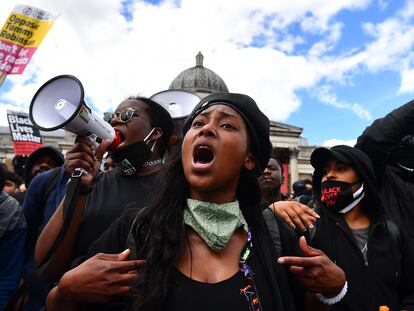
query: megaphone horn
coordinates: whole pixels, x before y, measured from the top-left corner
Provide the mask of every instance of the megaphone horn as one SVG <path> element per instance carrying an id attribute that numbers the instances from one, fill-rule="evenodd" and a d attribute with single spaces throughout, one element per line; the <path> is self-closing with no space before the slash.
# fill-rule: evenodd
<path id="1" fill-rule="evenodd" d="M 193 109 L 201 99 L 196 93 L 190 91 L 178 89 L 172 89 L 170 90 L 165 90 L 157 93 L 151 96 L 150 98 L 165 108 L 170 114 L 173 119 L 178 119 L 187 117 Z"/>
<path id="2" fill-rule="evenodd" d="M 108 139 L 112 142 L 109 149 L 115 149 L 121 142 L 121 138 L 118 132 L 113 129 L 111 125 L 98 116 L 84 101 L 84 90 L 81 81 L 72 75 L 61 75 L 53 78 L 42 85 L 35 94 L 30 104 L 29 115 L 31 122 L 39 129 L 45 131 L 53 131 L 62 128 L 79 136 L 89 136 L 96 148 L 103 140 Z"/>
<path id="3" fill-rule="evenodd" d="M 157 93 L 151 96 L 150 98 L 165 108 L 170 114 L 173 120 L 173 134 L 178 138 L 182 138 L 182 126 L 186 118 L 201 99 L 197 94 L 186 90 L 176 89 L 172 89 L 170 90 L 165 90 Z"/>

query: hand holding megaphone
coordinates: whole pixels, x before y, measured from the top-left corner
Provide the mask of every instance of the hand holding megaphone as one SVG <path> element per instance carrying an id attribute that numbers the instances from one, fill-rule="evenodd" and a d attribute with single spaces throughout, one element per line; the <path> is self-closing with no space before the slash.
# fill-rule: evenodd
<path id="1" fill-rule="evenodd" d="M 80 168 L 89 173 L 82 176 L 81 183 L 81 188 L 88 188 L 92 184 L 94 179 L 100 170 L 100 167 L 102 160 L 104 154 L 110 145 L 111 144 L 110 140 L 104 140 L 95 150 L 94 145 L 91 141 L 89 137 L 82 137 L 78 136 L 75 141 L 74 145 L 66 154 L 64 164 L 64 169 L 70 176 L 76 169 Z"/>
<path id="2" fill-rule="evenodd" d="M 121 140 L 119 134 L 115 132 L 111 125 L 105 121 L 89 108 L 84 99 L 84 90 L 82 84 L 76 77 L 69 75 L 60 75 L 51 79 L 41 86 L 32 99 L 29 110 L 29 116 L 33 124 L 42 131 L 53 131 L 62 128 L 71 132 L 81 137 L 89 137 L 96 149 L 101 142 L 106 139 L 112 142 L 108 149 L 114 149 L 120 144 Z"/>

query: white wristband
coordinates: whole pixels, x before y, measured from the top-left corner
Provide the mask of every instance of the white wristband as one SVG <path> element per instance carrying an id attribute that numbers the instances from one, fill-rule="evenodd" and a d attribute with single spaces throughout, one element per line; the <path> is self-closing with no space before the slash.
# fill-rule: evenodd
<path id="1" fill-rule="evenodd" d="M 330 298 L 326 297 L 322 294 L 319 293 L 315 294 L 316 298 L 321 302 L 328 305 L 332 305 L 337 303 L 341 300 L 343 299 L 347 292 L 348 285 L 347 280 L 339 294 L 335 296 Z"/>

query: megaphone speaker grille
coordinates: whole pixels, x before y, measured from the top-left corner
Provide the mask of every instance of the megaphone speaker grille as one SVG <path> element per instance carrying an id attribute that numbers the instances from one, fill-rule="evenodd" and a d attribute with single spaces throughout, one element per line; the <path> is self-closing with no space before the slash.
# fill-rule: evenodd
<path id="1" fill-rule="evenodd" d="M 34 125 L 42 130 L 51 131 L 58 129 L 66 125 L 76 116 L 82 105 L 84 96 L 84 92 L 82 84 L 76 77 L 68 75 L 61 75 L 51 79 L 41 86 L 34 96 L 30 104 L 29 115 L 31 120 Z"/>

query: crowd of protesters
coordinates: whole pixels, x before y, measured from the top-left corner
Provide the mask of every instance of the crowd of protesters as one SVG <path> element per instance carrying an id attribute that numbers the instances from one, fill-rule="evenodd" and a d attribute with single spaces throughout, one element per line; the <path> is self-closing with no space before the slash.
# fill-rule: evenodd
<path id="1" fill-rule="evenodd" d="M 105 118 L 120 135 L 122 142 L 115 150 L 109 149 L 110 141 L 103 141 L 96 149 L 88 138 L 77 137 L 73 147 L 64 155 L 53 147 L 42 147 L 25 159 L 24 169 L 10 171 L 4 164 L 0 168 L 0 310 L 313 310 L 377 310 L 387 307 L 391 310 L 414 310 L 414 130 L 414 100 L 377 120 L 362 133 L 354 147 L 340 145 L 330 148 L 316 148 L 310 157 L 314 172 L 312 178 L 294 181 L 290 196 L 281 192 L 284 181 L 283 166 L 274 153 L 269 137 L 270 122 L 248 95 L 233 93 L 214 93 L 201 100 L 187 117 L 178 133 L 173 132 L 173 119 L 161 105 L 146 97 L 129 97 Z"/>

